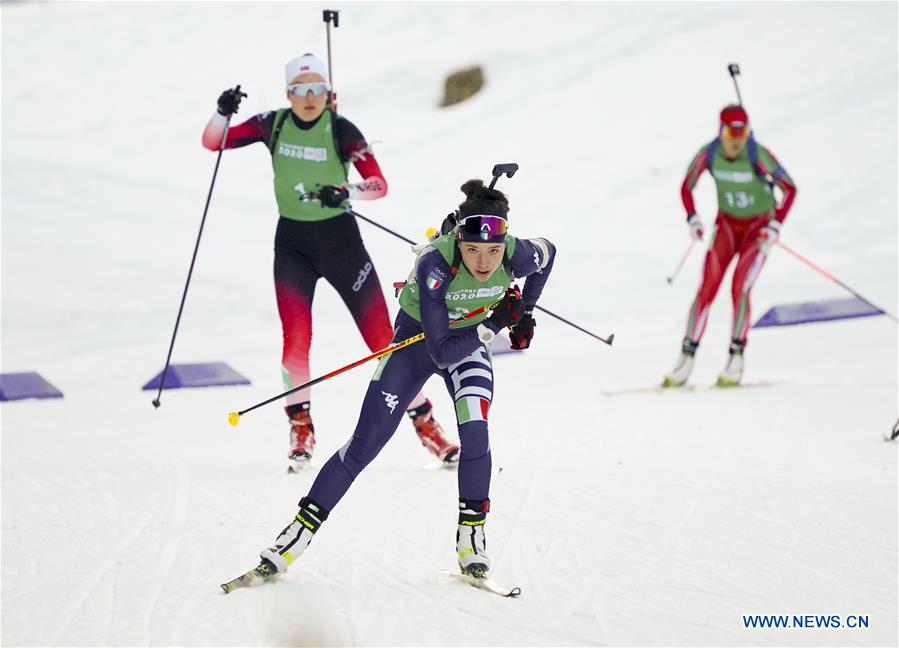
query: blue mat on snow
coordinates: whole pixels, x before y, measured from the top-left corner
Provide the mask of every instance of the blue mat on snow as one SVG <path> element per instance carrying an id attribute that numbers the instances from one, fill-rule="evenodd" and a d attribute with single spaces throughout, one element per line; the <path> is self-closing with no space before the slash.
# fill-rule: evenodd
<path id="1" fill-rule="evenodd" d="M 49 382 L 35 372 L 25 372 L 21 373 L 8 373 L 0 374 L 0 401 L 8 401 L 32 398 L 62 398 L 63 394 Z"/>
<path id="2" fill-rule="evenodd" d="M 164 389 L 169 389 L 252 384 L 248 379 L 223 362 L 213 362 L 211 363 L 179 364 L 170 365 L 166 377 Z M 162 371 L 143 386 L 141 390 L 158 390 L 161 381 Z"/>
<path id="3" fill-rule="evenodd" d="M 807 323 L 828 321 L 861 317 L 883 314 L 883 311 L 860 299 L 853 297 L 847 298 L 789 304 L 776 305 L 771 308 L 754 324 L 752 328 L 793 325 Z"/>

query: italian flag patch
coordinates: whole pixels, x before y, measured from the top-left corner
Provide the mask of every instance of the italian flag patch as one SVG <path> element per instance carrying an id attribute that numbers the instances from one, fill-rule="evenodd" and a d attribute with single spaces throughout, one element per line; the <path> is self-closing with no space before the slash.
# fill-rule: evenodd
<path id="1" fill-rule="evenodd" d="M 455 404 L 457 419 L 459 424 L 465 423 L 471 421 L 487 421 L 490 402 L 484 398 L 473 396 L 468 396 L 457 400 Z"/>
<path id="2" fill-rule="evenodd" d="M 443 278 L 439 272 L 436 269 L 429 273 L 426 279 L 426 284 L 429 289 L 434 290 L 440 287 L 443 282 Z"/>

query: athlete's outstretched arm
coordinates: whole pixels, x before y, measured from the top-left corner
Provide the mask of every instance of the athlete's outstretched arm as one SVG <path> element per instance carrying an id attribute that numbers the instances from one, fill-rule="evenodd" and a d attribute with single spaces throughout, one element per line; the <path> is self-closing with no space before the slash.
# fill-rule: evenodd
<path id="1" fill-rule="evenodd" d="M 268 142 L 272 131 L 275 112 L 261 113 L 240 124 L 229 127 L 224 149 L 242 147 L 257 142 Z M 205 148 L 212 151 L 219 151 L 227 118 L 216 111 L 210 119 L 205 128 L 202 137 L 202 143 Z"/>

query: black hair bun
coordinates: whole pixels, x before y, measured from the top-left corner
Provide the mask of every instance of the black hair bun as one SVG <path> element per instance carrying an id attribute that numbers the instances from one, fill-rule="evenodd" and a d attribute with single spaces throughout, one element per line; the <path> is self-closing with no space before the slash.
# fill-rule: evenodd
<path id="1" fill-rule="evenodd" d="M 461 186 L 461 191 L 466 195 L 466 201 L 483 201 L 504 203 L 508 206 L 508 199 L 503 193 L 496 189 L 486 187 L 481 179 L 472 179 L 467 181 Z"/>

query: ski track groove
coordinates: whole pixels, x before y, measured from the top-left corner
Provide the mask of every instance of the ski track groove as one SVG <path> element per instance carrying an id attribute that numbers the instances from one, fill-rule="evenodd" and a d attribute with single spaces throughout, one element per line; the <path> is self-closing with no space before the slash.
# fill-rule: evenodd
<path id="1" fill-rule="evenodd" d="M 189 506 L 192 490 L 191 476 L 186 461 L 175 458 L 176 486 L 170 515 L 158 515 L 167 525 L 164 535 L 168 537 L 163 541 L 163 550 L 157 567 L 158 573 L 163 574 L 147 607 L 146 630 L 149 643 L 154 644 L 154 627 L 165 627 L 169 634 L 174 626 L 173 622 L 156 624 L 153 620 L 161 613 L 156 609 L 165 588 L 171 582 L 171 577 L 177 557 L 185 553 L 180 550 L 189 514 Z M 184 609 L 183 604 L 175 606 L 179 611 Z"/>
<path id="2" fill-rule="evenodd" d="M 259 626 L 256 622 L 256 617 L 253 613 L 251 600 L 246 600 L 239 603 L 241 613 L 245 620 L 245 627 L 249 629 L 254 639 L 254 645 L 264 645 L 265 642 L 260 642 L 260 637 L 263 637 L 262 632 Z M 241 531 L 239 547 L 250 543 L 248 534 L 250 530 L 255 528 L 256 523 L 260 521 L 260 517 L 263 513 L 263 507 L 255 506 L 251 508 L 251 524 L 242 524 L 239 519 Z M 222 580 L 229 580 L 235 576 L 229 576 Z M 233 596 L 236 592 L 231 594 L 223 595 L 228 597 Z M 278 585 L 277 581 L 268 585 Z M 259 558 L 257 556 L 256 561 L 258 565 Z M 248 567 L 245 571 L 252 567 Z"/>
<path id="3" fill-rule="evenodd" d="M 105 566 L 101 567 L 98 574 L 87 587 L 83 588 L 83 592 L 74 598 L 79 602 L 75 609 L 69 614 L 67 619 L 56 634 L 50 644 L 58 644 L 68 628 L 82 611 L 84 604 L 104 579 L 115 567 L 125 549 L 136 543 L 138 539 L 142 537 L 153 520 L 153 514 L 149 513 L 144 515 L 140 523 L 136 526 L 138 530 L 129 537 L 124 544 L 124 548 L 119 550 L 104 562 Z"/>
<path id="4" fill-rule="evenodd" d="M 416 589 L 413 585 L 404 581 L 382 566 L 381 565 L 372 563 L 371 565 L 392 579 L 398 581 L 406 586 L 405 591 L 394 586 L 392 589 L 406 595 L 411 595 L 406 598 L 418 598 L 423 595 L 436 606 L 437 610 L 447 602 L 446 598 L 438 596 L 427 591 L 423 588 Z M 456 611 L 473 619 L 489 622 L 491 617 L 478 614 L 468 609 L 455 605 Z M 448 585 L 457 585 L 474 590 L 471 585 L 453 580 Z M 496 596 L 485 592 L 479 592 L 473 591 L 472 594 L 481 594 L 485 596 Z M 435 572 L 439 578 L 444 578 L 436 569 Z M 443 585 L 439 581 L 437 585 Z"/>
<path id="5" fill-rule="evenodd" d="M 43 589 L 46 585 L 46 579 L 42 580 L 35 579 L 30 586 L 21 587 L 17 587 L 14 592 L 4 592 L 4 597 L 7 604 L 14 602 L 33 593 L 38 590 Z M 78 543 L 74 548 L 70 547 L 72 554 L 61 566 L 63 568 L 75 563 L 79 554 L 86 544 L 87 540 L 85 536 L 81 535 L 74 541 Z M 15 580 L 22 580 L 18 578 Z"/>
<path id="6" fill-rule="evenodd" d="M 594 583 L 587 591 L 584 595 L 579 598 L 573 607 L 573 611 L 567 615 L 566 620 L 575 617 L 581 617 L 586 616 L 576 611 L 583 606 L 589 607 L 593 613 L 591 617 L 592 621 L 599 626 L 599 634 L 601 638 L 597 639 L 591 636 L 586 638 L 578 637 L 585 645 L 608 645 L 606 628 L 600 619 L 592 602 L 596 594 L 600 587 L 600 583 Z"/>

